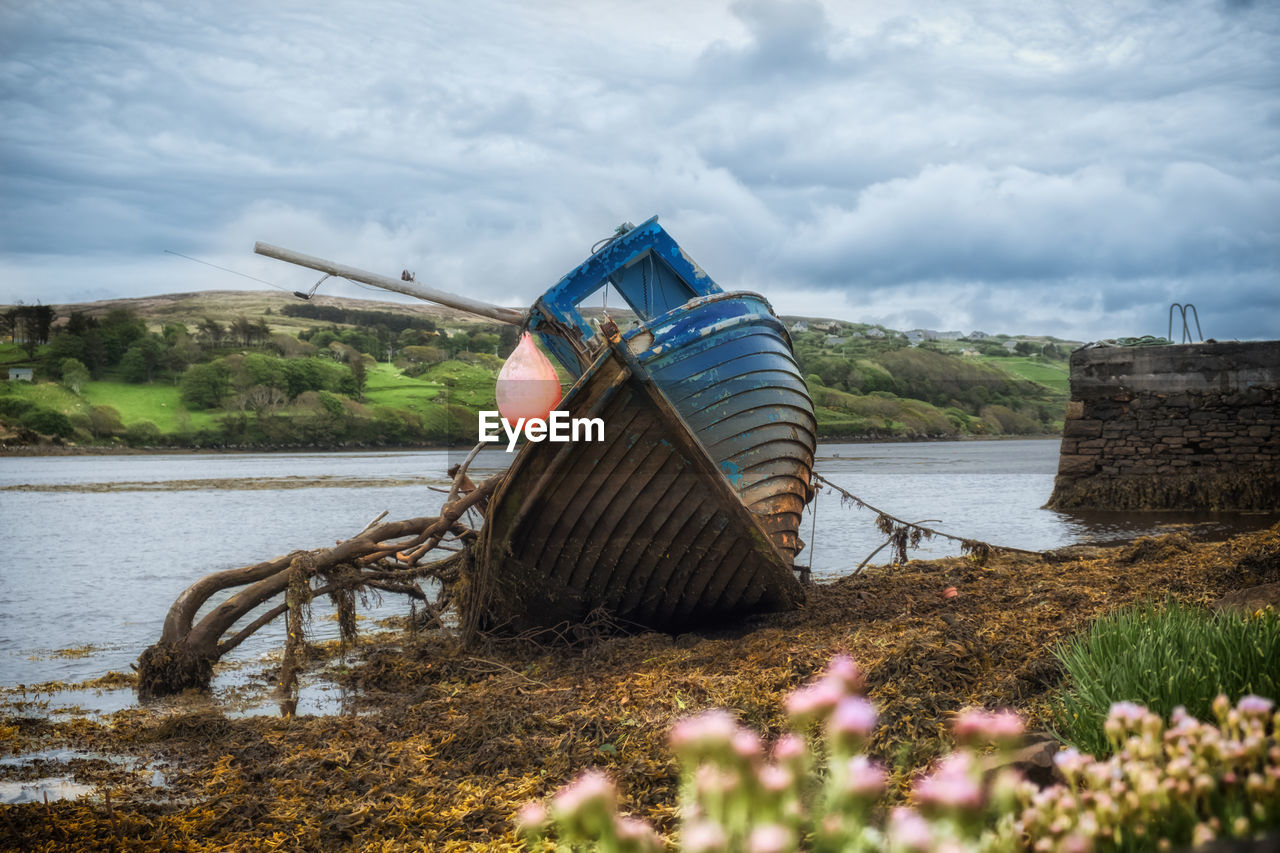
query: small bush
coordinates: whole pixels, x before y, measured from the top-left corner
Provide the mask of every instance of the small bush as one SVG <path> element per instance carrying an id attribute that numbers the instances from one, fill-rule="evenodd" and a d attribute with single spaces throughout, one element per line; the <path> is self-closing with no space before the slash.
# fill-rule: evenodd
<path id="1" fill-rule="evenodd" d="M 89 430 L 96 438 L 111 438 L 124 432 L 124 427 L 119 412 L 114 407 L 102 405 L 92 407 L 89 417 Z"/>
<path id="2" fill-rule="evenodd" d="M 28 400 L 18 397 L 6 396 L 0 398 L 0 417 L 5 417 L 14 419 L 18 419 L 25 413 L 33 408 L 34 404 Z"/>
<path id="3" fill-rule="evenodd" d="M 1056 724 L 1063 738 L 1082 750 L 1099 755 L 1109 754 L 1109 744 L 1103 728 L 1110 707 L 1117 702 L 1138 702 L 1167 719 L 1176 707 L 1183 706 L 1193 717 L 1209 717 L 1215 697 L 1222 693 L 1232 700 L 1250 693 L 1269 696 L 1280 695 L 1280 616 L 1270 610 L 1251 616 L 1232 611 L 1214 612 L 1179 604 L 1171 599 L 1162 606 L 1148 603 L 1102 616 L 1085 632 L 1055 648 L 1054 654 L 1070 677 L 1055 701 Z"/>
<path id="4" fill-rule="evenodd" d="M 23 413 L 20 419 L 22 424 L 35 432 L 46 435 L 66 438 L 71 436 L 74 431 L 74 427 L 67 415 L 53 410 L 41 408 L 33 408 Z"/>
<path id="5" fill-rule="evenodd" d="M 127 444 L 132 447 L 153 446 L 161 443 L 162 435 L 160 429 L 150 421 L 143 420 L 130 425 L 126 429 L 124 438 Z"/>

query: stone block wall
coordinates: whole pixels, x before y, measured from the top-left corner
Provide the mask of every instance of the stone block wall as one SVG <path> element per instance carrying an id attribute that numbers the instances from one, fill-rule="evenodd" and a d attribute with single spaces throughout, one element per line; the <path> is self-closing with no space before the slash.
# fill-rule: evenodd
<path id="1" fill-rule="evenodd" d="M 1280 510 L 1280 340 L 1139 347 L 1097 347 L 1078 350 L 1070 356 L 1071 392 L 1054 491 L 1048 506 L 1055 509 L 1154 510 Z"/>

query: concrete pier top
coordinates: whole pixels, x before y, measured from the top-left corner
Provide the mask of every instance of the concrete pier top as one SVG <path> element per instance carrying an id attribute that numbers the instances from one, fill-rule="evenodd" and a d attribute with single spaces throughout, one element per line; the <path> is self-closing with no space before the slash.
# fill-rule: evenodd
<path id="1" fill-rule="evenodd" d="M 1226 394 L 1250 388 L 1267 387 L 1275 388 L 1280 380 L 1280 341 L 1240 342 L 1239 341 L 1144 347 L 1096 347 L 1079 349 L 1072 354 L 1070 361 L 1072 400 L 1083 400 L 1121 390 L 1137 393 L 1169 394 L 1189 392 Z"/>

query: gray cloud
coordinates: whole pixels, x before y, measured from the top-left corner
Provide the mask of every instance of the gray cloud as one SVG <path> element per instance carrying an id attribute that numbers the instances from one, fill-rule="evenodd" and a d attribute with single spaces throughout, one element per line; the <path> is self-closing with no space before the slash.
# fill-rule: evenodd
<path id="1" fill-rule="evenodd" d="M 717 85 L 749 86 L 762 80 L 786 80 L 798 83 L 832 71 L 838 67 L 831 60 L 832 29 L 823 6 L 814 0 L 737 0 L 729 5 L 730 11 L 745 27 L 749 35 L 748 44 L 735 46 L 718 41 L 710 45 L 698 60 L 702 71 Z"/>
<path id="2" fill-rule="evenodd" d="M 885 284 L 934 279 L 989 280 L 1058 279 L 1077 275 L 1180 276 L 1196 271 L 1243 272 L 1280 268 L 1280 180 L 1244 181 L 1199 164 L 1172 163 L 1152 181 L 1137 181 L 1114 169 L 1090 166 L 1068 175 L 1045 174 L 1012 167 L 996 170 L 965 165 L 930 166 L 916 176 L 877 184 L 860 193 L 854 206 L 826 208 L 797 230 L 783 263 L 806 272 L 817 281 L 840 286 L 857 277 Z"/>
<path id="3" fill-rule="evenodd" d="M 746 0 L 725 4 L 474 4 L 212 3 L 125 6 L 72 0 L 56 4 L 8 4 L 0 16 L 0 179 L 0 299 L 60 301 L 88 293 L 137 293 L 253 284 L 160 254 L 168 247 L 295 287 L 310 275 L 248 254 L 259 238 L 383 271 L 412 267 L 435 284 L 510 304 L 529 303 L 617 223 L 657 214 L 723 285 L 762 290 L 780 310 L 872 320 L 1096 337 L 1151 331 L 1170 301 L 1197 301 L 1217 337 L 1274 336 L 1280 261 L 1280 62 L 1274 54 L 1280 11 L 1266 4 L 1205 2 L 965 5 L 924 0 L 873 8 L 803 0 Z"/>

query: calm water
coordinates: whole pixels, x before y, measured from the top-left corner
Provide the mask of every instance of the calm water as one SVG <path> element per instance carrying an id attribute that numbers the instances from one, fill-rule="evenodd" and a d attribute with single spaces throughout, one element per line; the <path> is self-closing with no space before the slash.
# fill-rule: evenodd
<path id="1" fill-rule="evenodd" d="M 0 688 L 51 681 L 82 681 L 113 669 L 123 671 L 158 636 L 167 607 L 185 587 L 208 572 L 257 562 L 295 549 L 320 547 L 356 533 L 385 509 L 390 520 L 434 514 L 442 502 L 446 468 L 461 458 L 455 451 L 382 453 L 264 454 L 0 458 Z M 1057 462 L 1058 441 L 822 445 L 816 470 L 867 501 L 910 521 L 933 519 L 932 527 L 996 543 L 1035 550 L 1136 535 L 1173 520 L 1168 516 L 1072 516 L 1040 509 L 1050 493 Z M 842 506 L 837 496 L 824 492 L 817 503 L 816 537 L 806 516 L 801 536 L 812 543 L 799 562 L 812 560 L 816 576 L 830 577 L 849 571 L 882 542 L 871 512 Z M 234 660 L 254 660 L 282 646 L 283 625 L 273 625 L 235 651 Z M 472 468 L 477 481 L 507 464 L 505 452 L 483 453 Z M 337 635 L 324 603 L 317 602 L 312 626 L 320 639 Z M 406 612 L 408 604 L 390 597 L 367 618 Z M 957 553 L 946 542 L 930 542 L 917 552 L 922 558 Z M 1224 525 L 1267 523 L 1265 518 L 1219 518 Z M 81 696 L 87 707 L 113 703 Z M 77 648 L 74 656 L 53 652 Z"/>

